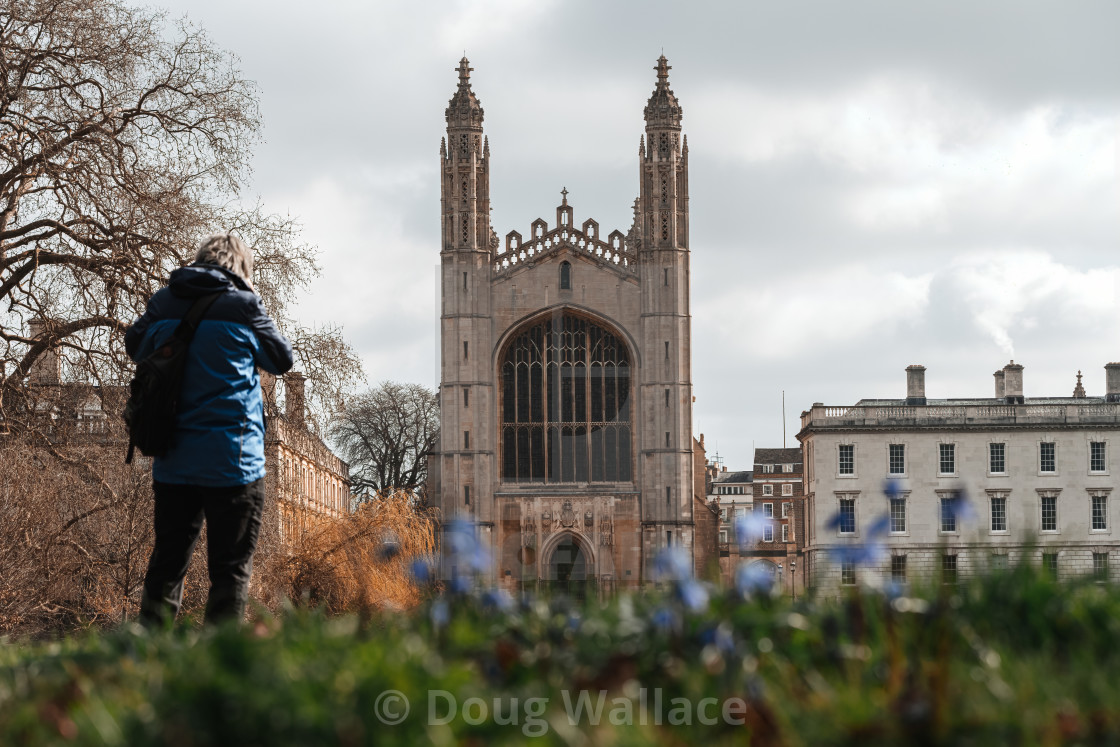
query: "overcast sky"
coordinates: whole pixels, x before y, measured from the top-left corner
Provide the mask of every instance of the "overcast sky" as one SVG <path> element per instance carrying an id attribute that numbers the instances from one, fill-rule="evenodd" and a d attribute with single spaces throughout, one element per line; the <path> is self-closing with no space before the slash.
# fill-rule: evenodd
<path id="1" fill-rule="evenodd" d="M 993 396 L 992 372 L 1013 358 L 1023 364 L 1026 396 L 1069 396 L 1080 368 L 1090 395 L 1104 394 L 1104 363 L 1120 359 L 1120 43 L 1120 3 L 1110 2 L 808 2 L 605 2 L 601 0 L 431 2 L 166 0 L 156 5 L 189 18 L 240 57 L 242 72 L 259 84 L 266 141 L 256 152 L 253 190 L 269 210 L 299 217 L 304 239 L 320 248 L 323 274 L 298 307 L 304 320 L 340 323 L 363 358 L 370 384 L 386 379 L 437 385 L 438 149 L 459 56 L 469 56 L 491 146 L 493 224 L 500 237 L 540 216 L 550 221 L 565 185 L 578 222 L 594 216 L 606 232 L 629 227 L 638 184 L 637 146 L 658 55 L 668 56 L 690 146 L 694 426 L 731 469 L 749 468 L 753 448 L 782 445 L 781 392 L 786 392 L 787 445 L 795 445 L 800 413 L 814 402 L 849 404 L 863 397 L 905 397 L 905 366 L 926 365 L 928 397 Z"/>

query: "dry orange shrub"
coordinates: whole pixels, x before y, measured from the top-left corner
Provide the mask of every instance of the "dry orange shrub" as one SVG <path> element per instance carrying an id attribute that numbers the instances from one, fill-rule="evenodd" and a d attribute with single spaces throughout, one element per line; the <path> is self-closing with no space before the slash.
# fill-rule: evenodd
<path id="1" fill-rule="evenodd" d="M 410 576 L 409 567 L 413 559 L 432 555 L 436 548 L 436 526 L 431 511 L 419 508 L 415 495 L 407 491 L 391 491 L 363 504 L 353 513 L 337 518 L 323 519 L 290 543 L 286 550 L 271 555 L 262 566 L 262 587 L 280 590 L 296 604 L 322 606 L 331 613 L 372 611 L 382 609 L 408 609 L 421 600 L 421 589 Z"/>

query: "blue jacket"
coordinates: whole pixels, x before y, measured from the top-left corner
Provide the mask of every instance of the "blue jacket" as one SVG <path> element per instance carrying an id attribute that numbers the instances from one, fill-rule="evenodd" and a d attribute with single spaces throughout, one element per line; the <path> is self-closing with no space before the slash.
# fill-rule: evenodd
<path id="1" fill-rule="evenodd" d="M 293 365 L 292 348 L 265 311 L 259 298 L 240 277 L 218 266 L 198 263 L 172 272 L 169 285 L 152 296 L 145 312 L 125 333 L 126 351 L 134 361 L 142 360 L 170 338 L 178 324 L 198 297 L 222 291 L 204 316 L 190 345 L 173 444 L 165 456 L 154 459 L 153 477 L 156 482 L 224 487 L 248 484 L 265 475 L 263 398 L 256 367 L 280 376 Z"/>

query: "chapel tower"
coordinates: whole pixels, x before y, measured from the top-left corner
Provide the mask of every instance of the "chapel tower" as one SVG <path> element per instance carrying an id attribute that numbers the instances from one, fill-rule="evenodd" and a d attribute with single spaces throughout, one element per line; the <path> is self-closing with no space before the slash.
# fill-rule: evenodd
<path id="1" fill-rule="evenodd" d="M 444 521 L 458 516 L 470 519 L 494 561 L 488 580 L 512 589 L 551 586 L 582 594 L 592 583 L 600 589 L 637 586 L 652 579 L 652 559 L 667 546 L 694 548 L 691 358 L 690 341 L 687 152 L 681 133 L 681 108 L 668 84 L 669 65 L 663 55 L 658 61 L 656 87 L 646 107 L 633 226 L 604 235 L 595 219 L 578 220 L 567 190 L 562 189 L 553 227 L 541 216 L 532 221 L 527 234 L 509 230 L 501 246 L 489 222 L 489 147 L 482 130 L 483 111 L 470 86 L 468 60 L 459 61 L 459 85 L 446 111 L 447 136 L 441 148 L 441 446 L 431 459 L 431 493 Z M 458 573 L 444 556 L 444 575 Z"/>
<path id="2" fill-rule="evenodd" d="M 642 518 L 647 562 L 659 547 L 669 545 L 692 546 L 693 465 L 692 448 L 692 409 L 688 230 L 688 142 L 681 132 L 682 109 L 668 83 L 670 66 L 663 54 L 656 63 L 657 83 L 644 111 L 645 131 L 639 150 L 640 193 L 636 208 L 641 288 L 642 394 L 647 420 L 644 425 L 639 467 L 643 481 L 663 494 L 643 489 Z"/>
<path id="3" fill-rule="evenodd" d="M 483 133 L 483 110 L 469 83 L 472 69 L 464 56 L 458 66 L 459 85 L 445 112 L 447 135 L 440 148 L 442 233 L 441 270 L 441 452 L 438 470 L 445 478 L 438 487 L 437 501 L 447 517 L 466 514 L 476 521 L 491 522 L 488 483 L 491 477 L 494 449 L 492 423 L 485 415 L 493 409 L 490 304 L 491 255 L 497 242 L 490 225 L 489 174 L 489 145 Z"/>

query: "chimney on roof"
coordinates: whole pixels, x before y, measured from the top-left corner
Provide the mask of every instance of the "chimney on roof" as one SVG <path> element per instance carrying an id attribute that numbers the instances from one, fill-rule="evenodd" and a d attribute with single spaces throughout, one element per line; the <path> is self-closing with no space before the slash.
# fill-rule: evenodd
<path id="1" fill-rule="evenodd" d="M 41 385 L 59 385 L 61 381 L 61 361 L 56 347 L 50 346 L 45 349 L 33 363 L 29 372 L 30 383 Z M 36 317 L 29 322 L 29 333 L 32 338 L 38 338 L 48 333 L 48 326 L 45 320 Z"/>
<path id="2" fill-rule="evenodd" d="M 285 384 L 285 412 L 287 420 L 294 425 L 302 426 L 305 422 L 305 385 L 306 377 L 300 372 L 290 372 L 284 376 Z"/>
<path id="3" fill-rule="evenodd" d="M 1003 369 L 1004 375 L 1004 398 L 1008 404 L 1024 404 L 1023 387 L 1023 366 L 1011 360 Z"/>
<path id="4" fill-rule="evenodd" d="M 1005 387 L 1004 370 L 1001 369 L 994 372 L 995 394 L 995 398 L 1002 399 L 1005 395 Z"/>
<path id="5" fill-rule="evenodd" d="M 906 405 L 926 405 L 925 388 L 925 367 L 921 365 L 910 365 L 906 369 L 907 392 Z"/>
<path id="6" fill-rule="evenodd" d="M 1106 402 L 1120 402 L 1120 363 L 1112 362 L 1105 365 L 1106 375 Z"/>
<path id="7" fill-rule="evenodd" d="M 269 372 L 261 370 L 260 375 L 260 381 L 262 392 L 262 397 L 266 415 L 271 416 L 277 412 L 276 390 L 277 384 L 277 377 Z"/>

